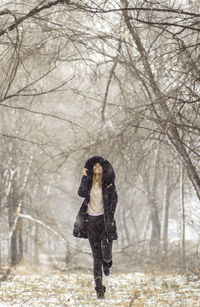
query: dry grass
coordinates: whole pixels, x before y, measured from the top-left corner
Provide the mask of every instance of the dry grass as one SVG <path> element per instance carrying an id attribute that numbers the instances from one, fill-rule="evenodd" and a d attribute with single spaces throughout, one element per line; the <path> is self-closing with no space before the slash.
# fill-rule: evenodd
<path id="1" fill-rule="evenodd" d="M 53 306 L 92 306 L 121 307 L 125 306 L 144 307 L 148 306 L 157 307 L 173 306 L 174 307 L 200 307 L 200 295 L 199 291 L 200 285 L 200 280 L 192 280 L 180 275 L 171 275 L 135 273 L 125 274 L 112 274 L 104 283 L 107 288 L 105 300 L 97 300 L 94 288 L 93 276 L 91 274 L 77 273 L 66 273 L 55 271 L 51 271 L 38 268 L 33 269 L 28 266 L 21 266 L 12 271 L 8 278 L 0 283 L 0 306 L 14 306 L 18 307 L 25 306 Z"/>

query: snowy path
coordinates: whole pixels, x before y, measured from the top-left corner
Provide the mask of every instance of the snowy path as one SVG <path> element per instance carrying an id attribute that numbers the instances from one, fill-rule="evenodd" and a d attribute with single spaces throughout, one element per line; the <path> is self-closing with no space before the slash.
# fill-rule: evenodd
<path id="1" fill-rule="evenodd" d="M 40 307 L 45 306 L 51 307 L 56 306 L 74 306 L 78 307 L 85 306 L 103 306 L 107 307 L 116 306 L 130 306 L 147 307 L 145 306 L 160 307 L 170 306 L 177 307 L 200 307 L 200 280 L 188 280 L 184 277 L 180 275 L 154 275 L 139 273 L 113 275 L 106 279 L 105 284 L 107 288 L 106 296 L 104 300 L 97 300 L 93 282 L 93 278 L 91 274 L 77 273 L 69 273 L 47 272 L 35 273 L 19 272 L 12 276 L 6 281 L 0 283 L 0 306 L 8 307 L 13 306 L 19 307 L 24 306 Z"/>

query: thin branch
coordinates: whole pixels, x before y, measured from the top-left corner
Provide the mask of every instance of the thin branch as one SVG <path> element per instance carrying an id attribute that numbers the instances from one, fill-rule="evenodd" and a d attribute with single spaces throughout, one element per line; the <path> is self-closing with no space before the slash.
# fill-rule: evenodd
<path id="1" fill-rule="evenodd" d="M 33 9 L 28 13 L 20 18 L 16 19 L 17 20 L 10 25 L 10 26 L 5 29 L 0 31 L 0 37 L 4 35 L 4 34 L 9 32 L 13 30 L 14 29 L 25 20 L 39 13 L 44 10 L 49 9 L 49 8 L 61 3 L 64 3 L 69 4 L 69 0 L 55 0 L 57 1 L 50 2 L 45 5 L 44 5 L 40 7 L 41 4 L 40 4 Z M 0 12 L 0 15 L 10 14 L 14 15 L 8 10 L 2 10 L 4 11 Z"/>
<path id="2" fill-rule="evenodd" d="M 168 13 L 177 14 L 180 16 L 180 15 L 184 15 L 196 17 L 200 17 L 200 14 L 199 14 L 178 9 L 168 9 L 156 8 L 134 7 L 119 8 L 113 9 L 107 9 L 107 10 L 95 7 L 86 6 L 76 5 L 76 7 L 92 13 L 110 13 L 114 12 L 133 11 L 144 11 Z"/>
<path id="3" fill-rule="evenodd" d="M 188 29 L 200 32 L 200 28 L 195 27 L 188 25 L 181 24 L 168 22 L 160 22 L 156 21 L 158 22 L 147 21 L 136 18 L 129 18 L 132 19 L 141 23 L 150 25 L 155 26 L 162 26 L 179 27 L 183 29 L 184 31 L 184 29 Z"/>
<path id="4" fill-rule="evenodd" d="M 104 123 L 105 119 L 105 109 L 107 101 L 108 94 L 112 78 L 113 75 L 118 62 L 118 60 L 120 53 L 122 42 L 123 41 L 119 40 L 119 44 L 117 50 L 117 56 L 115 57 L 113 65 L 110 72 L 107 84 L 105 93 L 103 102 L 102 113 L 102 120 Z"/>
<path id="5" fill-rule="evenodd" d="M 64 121 L 70 124 L 78 127 L 83 130 L 88 132 L 87 129 L 67 119 L 53 114 L 51 114 L 44 112 L 31 110 L 24 107 L 20 107 L 14 106 L 9 105 L 0 103 L 0 107 L 4 107 L 18 110 L 24 111 L 35 114 L 44 116 L 48 117 L 53 118 Z"/>

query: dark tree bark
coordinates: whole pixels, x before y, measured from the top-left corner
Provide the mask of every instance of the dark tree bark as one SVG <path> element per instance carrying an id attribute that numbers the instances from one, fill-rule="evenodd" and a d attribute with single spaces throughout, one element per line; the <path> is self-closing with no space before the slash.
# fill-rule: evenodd
<path id="1" fill-rule="evenodd" d="M 166 182 L 165 180 L 164 192 L 164 196 L 163 213 L 163 249 L 163 256 L 166 257 L 167 257 L 168 249 L 168 228 L 169 216 L 170 198 L 169 180 L 169 170 L 167 167 Z"/>

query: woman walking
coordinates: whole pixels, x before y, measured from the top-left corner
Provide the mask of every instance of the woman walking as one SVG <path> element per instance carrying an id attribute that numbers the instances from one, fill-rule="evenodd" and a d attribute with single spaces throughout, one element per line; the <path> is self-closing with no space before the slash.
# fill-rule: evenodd
<path id="1" fill-rule="evenodd" d="M 105 275 L 109 276 L 112 263 L 112 248 L 113 240 L 117 240 L 116 222 L 114 216 L 118 198 L 114 181 L 115 179 L 115 174 L 111 164 L 106 160 L 100 156 L 95 156 L 86 161 L 80 186 L 78 191 L 79 197 L 84 197 L 83 208 L 84 211 L 87 216 L 87 230 L 85 236 L 76 235 L 80 237 L 88 237 L 91 248 L 94 262 L 93 270 L 95 283 L 95 289 L 97 293 L 97 298 L 103 298 L 106 290 L 106 288 L 103 284 L 103 277 L 102 268 Z"/>

